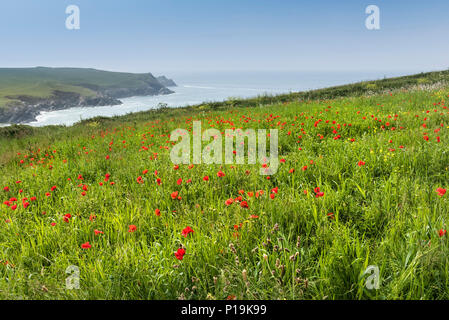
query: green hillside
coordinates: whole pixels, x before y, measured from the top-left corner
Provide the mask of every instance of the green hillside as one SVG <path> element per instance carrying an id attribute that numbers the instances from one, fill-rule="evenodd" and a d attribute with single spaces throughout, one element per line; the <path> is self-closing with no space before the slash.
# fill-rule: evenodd
<path id="1" fill-rule="evenodd" d="M 55 90 L 77 93 L 86 97 L 92 97 L 104 92 L 106 92 L 116 89 L 125 89 L 144 88 L 149 86 L 158 90 L 164 88 L 153 75 L 149 73 L 141 74 L 125 73 L 104 71 L 93 69 L 69 68 L 55 68 L 38 67 L 34 68 L 0 68 L 0 107 L 4 108 L 13 103 L 17 102 L 19 96 L 24 96 L 38 98 L 50 98 Z"/>
<path id="2" fill-rule="evenodd" d="M 449 137 L 449 86 L 446 72 L 437 72 L 272 97 L 264 97 L 179 108 L 165 108 L 118 117 L 85 120 L 70 127 L 52 126 L 37 128 L 16 125 L 0 129 L 0 299 L 251 299 L 380 299 L 449 299 L 449 155 L 447 148 Z M 272 142 L 271 129 L 277 130 L 279 158 L 275 157 L 268 163 L 261 156 L 256 164 L 199 163 L 175 165 L 170 154 L 177 142 L 169 139 L 182 128 L 193 137 L 194 121 L 200 121 L 203 130 L 213 129 L 214 145 L 223 146 L 227 130 L 265 129 Z M 80 290 L 72 290 L 66 286 L 67 270 L 78 267 Z M 377 267 L 378 289 L 370 287 L 369 265 Z M 276 167 L 278 171 L 267 176 L 259 173 L 269 167 Z M 209 140 L 202 143 L 203 153 L 212 145 Z"/>

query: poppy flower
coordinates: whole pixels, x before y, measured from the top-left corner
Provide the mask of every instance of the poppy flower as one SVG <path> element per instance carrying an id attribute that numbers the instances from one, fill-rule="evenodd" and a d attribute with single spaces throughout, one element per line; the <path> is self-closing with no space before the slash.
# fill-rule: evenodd
<path id="1" fill-rule="evenodd" d="M 443 229 L 440 229 L 439 232 L 439 236 L 441 237 L 445 235 L 447 231 Z"/>
<path id="2" fill-rule="evenodd" d="M 224 177 L 225 175 L 226 174 L 221 171 L 218 171 L 217 174 L 218 177 Z"/>
<path id="3" fill-rule="evenodd" d="M 137 229 L 138 228 L 134 225 L 130 225 L 129 228 L 128 232 L 135 232 Z"/>
<path id="4" fill-rule="evenodd" d="M 96 229 L 94 231 L 95 235 L 104 234 L 104 232 Z"/>
<path id="5" fill-rule="evenodd" d="M 177 185 L 181 185 L 182 183 L 182 178 L 179 178 L 177 181 Z"/>
<path id="6" fill-rule="evenodd" d="M 87 243 L 83 243 L 81 246 L 82 249 L 90 249 L 92 247 L 89 242 L 85 242 Z"/>
<path id="7" fill-rule="evenodd" d="M 185 249 L 181 248 L 179 248 L 174 254 L 176 258 L 176 259 L 181 260 L 183 260 L 183 256 L 184 256 L 186 252 Z"/>
<path id="8" fill-rule="evenodd" d="M 226 200 L 225 203 L 227 206 L 231 205 L 234 201 L 234 199 L 232 198 L 230 198 Z"/>
<path id="9" fill-rule="evenodd" d="M 189 226 L 188 226 L 182 230 L 182 235 L 185 237 L 187 237 L 189 233 L 193 233 L 195 231 Z"/>
<path id="10" fill-rule="evenodd" d="M 437 188 L 436 190 L 437 194 L 441 197 L 446 193 L 446 189 L 442 188 Z"/>
<path id="11" fill-rule="evenodd" d="M 320 191 L 320 188 L 318 187 L 314 189 L 315 195 L 316 193 L 316 198 L 323 197 L 324 195 L 324 193 Z"/>
<path id="12" fill-rule="evenodd" d="M 365 165 L 366 163 L 363 161 L 359 161 L 358 163 L 358 167 L 359 165 L 360 167 Z"/>
<path id="13" fill-rule="evenodd" d="M 172 199 L 176 199 L 178 196 L 179 192 L 178 191 L 174 191 L 176 192 L 171 193 L 171 197 Z"/>
<path id="14" fill-rule="evenodd" d="M 209 176 L 204 176 L 203 179 L 205 181 L 209 181 Z"/>
<path id="15" fill-rule="evenodd" d="M 240 204 L 241 207 L 244 208 L 248 208 L 249 207 L 247 202 L 246 201 L 242 201 Z"/>
<path id="16" fill-rule="evenodd" d="M 160 216 L 161 214 L 159 209 L 155 209 L 155 214 L 156 216 Z"/>
<path id="17" fill-rule="evenodd" d="M 8 191 L 10 190 L 8 186 L 7 186 L 2 189 L 6 192 L 10 192 Z"/>

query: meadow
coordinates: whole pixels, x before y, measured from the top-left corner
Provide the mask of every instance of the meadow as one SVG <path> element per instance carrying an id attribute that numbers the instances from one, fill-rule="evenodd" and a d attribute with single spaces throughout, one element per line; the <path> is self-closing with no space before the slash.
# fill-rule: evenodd
<path id="1" fill-rule="evenodd" d="M 119 117 L 86 120 L 71 127 L 43 127 L 14 126 L 0 129 L 0 299 L 449 299 L 448 227 L 449 209 L 449 149 L 449 113 L 448 109 L 449 85 L 440 79 L 446 72 L 393 80 L 389 79 L 304 93 L 171 109 L 167 108 Z M 203 129 L 279 129 L 279 168 L 276 174 L 266 176 L 258 174 L 262 163 L 239 165 L 173 164 L 170 159 L 171 142 L 169 136 L 174 128 L 191 129 L 193 121 L 201 121 Z M 367 289 L 365 271 L 368 266 L 378 266 L 380 274 L 379 289 Z M 66 279 L 73 276 L 70 266 L 79 268 L 79 289 L 67 289 Z"/>

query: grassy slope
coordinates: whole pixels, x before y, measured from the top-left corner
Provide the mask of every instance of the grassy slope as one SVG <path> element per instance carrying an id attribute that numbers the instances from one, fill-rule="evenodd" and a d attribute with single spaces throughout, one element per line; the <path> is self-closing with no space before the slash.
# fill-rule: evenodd
<path id="1" fill-rule="evenodd" d="M 6 98 L 10 96 L 25 95 L 44 98 L 51 96 L 54 90 L 58 90 L 78 93 L 84 96 L 90 97 L 96 95 L 96 89 L 115 88 L 131 88 L 141 86 L 147 81 L 159 85 L 156 79 L 149 76 L 149 74 L 139 74 L 112 72 L 91 69 L 69 68 L 47 68 L 39 67 L 37 68 L 25 68 L 13 69 L 15 68 L 0 69 L 0 107 L 5 107 L 15 99 Z"/>
<path id="2" fill-rule="evenodd" d="M 292 95 L 289 102 L 262 106 L 256 98 L 242 103 L 229 102 L 212 107 L 208 105 L 172 110 L 146 112 L 110 119 L 99 118 L 82 122 L 70 128 L 58 127 L 35 128 L 16 126 L 0 129 L 1 166 L 0 187 L 1 202 L 13 197 L 19 198 L 17 210 L 2 204 L 0 211 L 0 298 L 99 298 L 122 299 L 207 298 L 224 299 L 230 294 L 242 299 L 324 299 L 349 298 L 354 299 L 413 298 L 448 299 L 449 285 L 448 236 L 439 236 L 439 229 L 447 229 L 449 206 L 447 195 L 440 197 L 435 192 L 437 187 L 447 188 L 449 178 L 447 144 L 449 140 L 448 85 L 437 88 L 403 89 L 367 96 L 355 90 L 353 96 L 344 87 L 320 91 L 325 95 L 347 91 L 348 96 L 335 99 L 298 101 L 298 95 Z M 261 165 L 197 165 L 191 168 L 184 164 L 176 171 L 168 156 L 167 134 L 176 128 L 189 128 L 193 119 L 202 120 L 203 129 L 213 127 L 222 131 L 231 127 L 279 129 L 280 156 L 286 160 L 269 180 L 257 173 Z M 378 291 L 368 291 L 364 285 L 363 272 L 369 264 L 380 266 L 382 282 Z M 80 266 L 81 290 L 65 290 L 66 268 L 71 265 Z M 248 201 L 249 209 L 242 208 L 236 203 L 226 207 L 225 199 L 239 197 L 239 190 L 244 190 L 243 198 Z M 181 245 L 187 249 L 183 261 L 177 261 L 172 253 Z M 196 231 L 185 239 L 180 232 L 189 225 Z M 21 198 L 37 196 L 25 210 Z M 325 197 L 315 198 L 313 189 L 319 186 Z M 246 194 L 264 189 L 264 194 L 257 198 Z M 182 200 L 172 200 L 172 191 L 179 191 Z M 73 215 L 68 224 L 62 220 L 65 213 Z M 279 188 L 273 200 L 268 196 L 274 187 Z M 87 240 L 92 244 L 92 249 L 80 249 Z M 137 232 L 127 232 L 130 224 L 137 225 Z M 161 186 L 155 182 L 154 170 L 162 181 Z M 80 184 L 89 186 L 84 197 Z M 216 177 L 219 169 L 226 173 L 226 177 Z M 110 181 L 104 182 L 105 173 L 111 173 Z M 5 185 L 11 187 L 9 192 L 1 191 Z M 211 178 L 209 182 L 202 181 L 205 174 Z M 154 214 L 156 208 L 161 210 L 161 217 Z M 136 183 L 139 176 L 143 177 L 143 184 Z M 95 235 L 94 230 L 101 230 L 104 234 Z"/>

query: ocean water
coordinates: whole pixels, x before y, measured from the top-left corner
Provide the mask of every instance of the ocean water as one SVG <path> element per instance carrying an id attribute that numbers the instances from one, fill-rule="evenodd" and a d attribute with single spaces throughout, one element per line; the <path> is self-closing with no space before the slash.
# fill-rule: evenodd
<path id="1" fill-rule="evenodd" d="M 315 89 L 367 80 L 374 80 L 388 77 L 406 75 L 414 72 L 327 72 L 222 72 L 218 73 L 174 74 L 167 75 L 177 83 L 178 87 L 169 88 L 176 93 L 168 95 L 154 96 L 138 96 L 120 99 L 124 104 L 115 106 L 89 107 L 81 107 L 49 112 L 41 112 L 36 121 L 27 123 L 32 126 L 61 125 L 71 125 L 81 120 L 99 116 L 112 116 L 147 110 L 156 108 L 159 103 L 165 103 L 170 107 L 179 107 L 213 101 L 222 101 L 232 97 L 244 98 L 267 94 L 276 94 Z"/>

